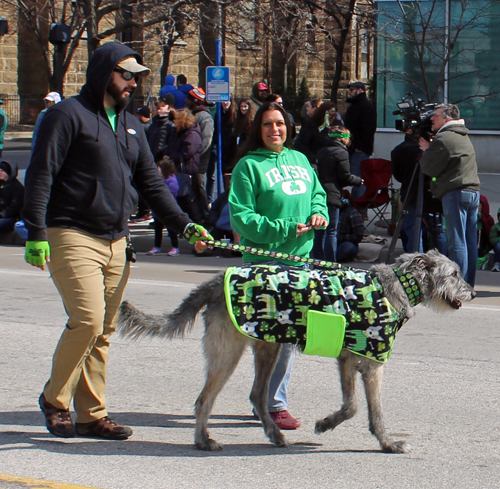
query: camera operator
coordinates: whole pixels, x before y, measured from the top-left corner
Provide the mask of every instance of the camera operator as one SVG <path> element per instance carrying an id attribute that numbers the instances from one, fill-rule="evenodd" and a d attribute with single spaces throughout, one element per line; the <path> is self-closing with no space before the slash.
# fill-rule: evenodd
<path id="1" fill-rule="evenodd" d="M 424 227 L 422 231 L 418 248 L 413 243 L 419 185 L 419 162 L 422 152 L 419 146 L 418 136 L 421 132 L 418 127 L 410 127 L 404 131 L 405 135 L 404 141 L 394 148 L 391 155 L 393 177 L 401 184 L 400 192 L 405 214 L 400 234 L 401 241 L 405 252 L 420 251 L 425 251 L 436 247 L 440 253 L 447 255 L 447 245 L 446 236 L 443 230 L 441 202 L 432 195 L 430 189 L 430 178 L 425 176 L 423 188 L 423 210 L 422 223 L 428 231 L 429 240 L 424 240 Z M 424 137 L 429 137 L 428 131 L 424 131 Z"/>
<path id="2" fill-rule="evenodd" d="M 405 252 L 414 251 L 422 251 L 421 241 L 418 246 L 413 247 L 413 238 L 416 215 L 416 209 L 418 185 L 418 162 L 422 152 L 419 147 L 418 140 L 414 134 L 415 130 L 409 127 L 405 132 L 405 137 L 404 141 L 394 148 L 391 153 L 392 171 L 394 178 L 401 183 L 400 196 L 406 212 L 401 230 L 400 236 Z"/>
<path id="3" fill-rule="evenodd" d="M 480 182 L 477 172 L 477 164 L 474 149 L 468 135 L 468 131 L 456 105 L 448 104 L 441 104 L 436 106 L 434 113 L 431 117 L 432 129 L 436 134 L 431 142 L 421 137 L 419 141 L 420 148 L 423 152 L 420 163 L 423 173 L 431 177 L 431 191 L 435 197 L 441 200 L 446 221 L 449 258 L 456 262 L 460 266 L 462 275 L 469 285 L 474 286 L 477 258 L 477 233 L 476 229 Z"/>

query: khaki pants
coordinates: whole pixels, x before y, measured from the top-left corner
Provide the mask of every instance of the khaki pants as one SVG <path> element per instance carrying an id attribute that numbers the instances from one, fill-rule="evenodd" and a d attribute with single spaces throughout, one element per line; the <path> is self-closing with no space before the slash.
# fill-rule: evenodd
<path id="1" fill-rule="evenodd" d="M 48 238 L 51 248 L 51 260 L 48 265 L 53 280 L 62 298 L 69 320 L 54 353 L 51 375 L 44 389 L 46 400 L 57 408 L 68 409 L 73 398 L 78 423 L 84 423 L 94 421 L 107 415 L 105 400 L 106 367 L 109 347 L 109 338 L 115 330 L 118 309 L 129 277 L 130 267 L 126 259 L 126 238 L 113 241 L 99 238 L 74 229 L 48 228 Z"/>

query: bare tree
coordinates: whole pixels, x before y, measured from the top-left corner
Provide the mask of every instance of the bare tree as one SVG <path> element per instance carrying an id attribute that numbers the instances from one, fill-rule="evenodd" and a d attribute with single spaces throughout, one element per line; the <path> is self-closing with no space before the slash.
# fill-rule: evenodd
<path id="1" fill-rule="evenodd" d="M 6 5 L 15 10 L 35 36 L 45 62 L 46 72 L 50 90 L 61 89 L 60 81 L 66 73 L 81 42 L 86 42 L 89 59 L 102 40 L 119 35 L 132 29 L 138 29 L 144 32 L 147 28 L 157 25 L 162 26 L 157 35 L 163 36 L 164 53 L 166 62 L 165 72 L 168 66 L 170 50 L 174 43 L 186 33 L 186 26 L 193 18 L 192 14 L 194 6 L 205 2 L 201 0 L 2 0 Z M 71 41 L 56 48 L 48 42 L 49 26 L 53 24 L 64 24 L 71 29 Z"/>
<path id="2" fill-rule="evenodd" d="M 494 2 L 480 2 L 469 0 L 463 0 L 452 2 L 435 0 L 423 3 L 418 1 L 406 2 L 399 0 L 393 5 L 397 8 L 383 10 L 385 22 L 378 27 L 379 42 L 386 43 L 386 66 L 379 69 L 379 74 L 389 81 L 400 82 L 408 89 L 423 95 L 428 101 L 447 100 L 449 84 L 463 84 L 467 90 L 453 90 L 453 103 L 467 102 L 478 97 L 483 99 L 499 93 L 500 89 L 497 82 L 498 63 L 484 61 L 490 50 L 491 55 L 496 56 L 489 46 L 489 33 L 500 28 L 500 19 L 493 9 Z M 391 64 L 391 60 L 397 62 L 397 66 Z M 484 62 L 479 64 L 478 59 Z"/>

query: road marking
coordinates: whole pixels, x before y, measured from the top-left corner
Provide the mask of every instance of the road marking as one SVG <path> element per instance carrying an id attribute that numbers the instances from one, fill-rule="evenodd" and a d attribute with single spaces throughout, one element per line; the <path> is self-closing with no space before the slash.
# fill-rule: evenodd
<path id="1" fill-rule="evenodd" d="M 499 310 L 499 306 L 484 305 L 479 305 L 479 304 L 474 306 L 464 305 L 463 304 L 462 309 L 471 310 L 491 311 L 497 311 Z"/>
<path id="2" fill-rule="evenodd" d="M 0 474 L 0 489 L 97 489 L 86 486 L 82 486 L 63 483 L 50 481 L 27 478 L 3 474 Z"/>

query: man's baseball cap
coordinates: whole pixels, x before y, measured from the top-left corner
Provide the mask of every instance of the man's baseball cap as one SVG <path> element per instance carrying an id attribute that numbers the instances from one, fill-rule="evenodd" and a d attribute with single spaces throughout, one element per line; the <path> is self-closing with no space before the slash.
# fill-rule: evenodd
<path id="1" fill-rule="evenodd" d="M 150 74 L 150 69 L 138 63 L 136 58 L 132 56 L 124 59 L 117 64 L 117 67 L 129 72 L 146 76 Z"/>
<path id="2" fill-rule="evenodd" d="M 193 89 L 189 91 L 188 95 L 195 100 L 203 102 L 206 100 L 206 94 L 203 88 L 199 87 L 197 88 L 193 88 Z"/>
<path id="3" fill-rule="evenodd" d="M 136 113 L 147 118 L 148 118 L 151 116 L 151 112 L 148 106 L 140 106 L 136 111 Z"/>
<path id="4" fill-rule="evenodd" d="M 363 82 L 359 81 L 357 81 L 350 83 L 348 86 L 348 88 L 362 89 L 364 92 L 365 90 L 365 85 Z"/>
<path id="5" fill-rule="evenodd" d="M 56 103 L 56 104 L 60 102 L 61 102 L 61 97 L 59 93 L 57 92 L 49 92 L 44 98 L 44 100 L 50 101 Z"/>
<path id="6" fill-rule="evenodd" d="M 257 89 L 260 91 L 268 91 L 269 89 L 269 88 L 264 82 L 260 82 L 259 84 L 258 82 Z"/>
<path id="7" fill-rule="evenodd" d="M 173 94 L 169 93 L 165 94 L 164 94 L 159 97 L 158 102 L 162 102 L 169 106 L 174 106 L 175 104 L 175 98 Z"/>

